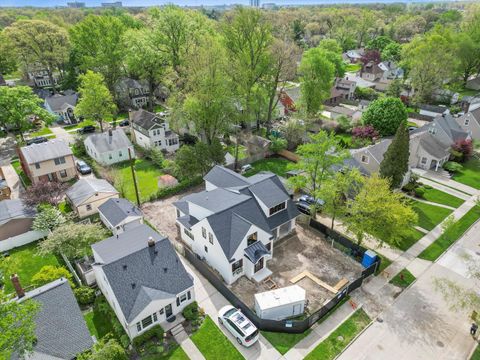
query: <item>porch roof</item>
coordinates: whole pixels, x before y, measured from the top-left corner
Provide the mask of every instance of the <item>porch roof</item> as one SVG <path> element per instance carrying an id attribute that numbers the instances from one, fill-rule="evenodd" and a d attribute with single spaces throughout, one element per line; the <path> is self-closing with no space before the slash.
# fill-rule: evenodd
<path id="1" fill-rule="evenodd" d="M 263 256 L 271 254 L 270 253 L 270 252 L 261 241 L 257 241 L 246 248 L 245 248 L 244 252 L 246 257 L 254 264 L 256 264 Z"/>

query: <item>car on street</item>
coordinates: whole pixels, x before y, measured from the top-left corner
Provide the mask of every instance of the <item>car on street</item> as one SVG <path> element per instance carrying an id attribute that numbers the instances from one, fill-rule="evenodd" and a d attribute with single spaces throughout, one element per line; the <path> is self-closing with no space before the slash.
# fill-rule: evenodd
<path id="1" fill-rule="evenodd" d="M 126 120 L 123 120 L 119 122 L 119 126 L 122 127 L 129 126 L 130 124 L 129 120 L 125 119 Z"/>
<path id="2" fill-rule="evenodd" d="M 76 163 L 76 167 L 80 174 L 84 175 L 89 174 L 92 172 L 91 167 L 82 160 L 77 160 Z"/>
<path id="3" fill-rule="evenodd" d="M 236 339 L 238 343 L 244 346 L 249 347 L 258 341 L 259 335 L 259 331 L 253 323 L 238 309 L 230 305 L 227 305 L 220 309 L 218 315 L 218 319 L 219 323 L 224 325 Z"/>
<path id="4" fill-rule="evenodd" d="M 295 204 L 298 210 L 302 213 L 307 215 L 311 215 L 311 205 L 307 203 L 302 201 L 299 201 L 295 203 Z"/>
<path id="5" fill-rule="evenodd" d="M 39 137 L 36 137 L 26 140 L 26 144 L 29 145 L 33 144 L 37 144 L 45 142 L 49 141 L 48 140 L 47 138 L 42 136 L 37 136 Z"/>
<path id="6" fill-rule="evenodd" d="M 301 196 L 300 196 L 298 200 L 298 201 L 303 202 L 304 202 L 310 205 L 314 204 L 315 201 L 316 203 L 318 208 L 322 207 L 325 203 L 324 200 L 320 199 L 316 199 L 316 202 L 315 200 L 311 195 L 305 194 Z"/>
<path id="7" fill-rule="evenodd" d="M 78 129 L 77 131 L 79 134 L 83 134 L 95 132 L 95 126 L 91 125 L 88 125 Z"/>
<path id="8" fill-rule="evenodd" d="M 247 165 L 243 165 L 241 168 L 241 173 L 243 174 L 250 170 L 254 169 L 253 168 L 251 164 L 245 164 Z"/>

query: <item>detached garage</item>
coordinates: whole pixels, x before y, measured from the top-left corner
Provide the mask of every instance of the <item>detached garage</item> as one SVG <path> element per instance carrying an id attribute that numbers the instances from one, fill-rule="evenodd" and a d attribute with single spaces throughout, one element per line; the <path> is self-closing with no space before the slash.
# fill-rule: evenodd
<path id="1" fill-rule="evenodd" d="M 304 313 L 306 297 L 306 291 L 301 287 L 297 285 L 281 288 L 261 293 L 255 294 L 255 310 L 257 315 L 262 319 L 277 320 L 282 320 L 288 318 L 302 315 Z"/>

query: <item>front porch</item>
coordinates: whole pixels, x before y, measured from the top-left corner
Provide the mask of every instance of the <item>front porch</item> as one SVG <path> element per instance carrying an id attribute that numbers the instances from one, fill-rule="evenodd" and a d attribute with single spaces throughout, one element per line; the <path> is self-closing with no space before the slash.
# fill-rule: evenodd
<path id="1" fill-rule="evenodd" d="M 270 276 L 272 275 L 272 271 L 265 267 L 252 275 L 254 276 L 251 276 L 251 279 L 258 283 L 262 282 L 264 280 Z"/>

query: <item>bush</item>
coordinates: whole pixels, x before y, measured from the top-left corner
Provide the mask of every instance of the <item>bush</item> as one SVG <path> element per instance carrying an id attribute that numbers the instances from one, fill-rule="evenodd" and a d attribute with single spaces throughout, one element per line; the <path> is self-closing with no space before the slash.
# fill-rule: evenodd
<path id="1" fill-rule="evenodd" d="M 387 136 L 394 135 L 401 123 L 407 122 L 408 116 L 407 110 L 405 106 L 399 98 L 387 97 L 385 98 L 377 99 L 370 104 L 367 109 L 362 115 L 362 121 L 364 125 L 371 125 L 383 136 Z"/>
<path id="2" fill-rule="evenodd" d="M 74 290 L 74 293 L 77 300 L 80 305 L 88 305 L 92 304 L 95 300 L 95 290 L 87 286 L 82 286 Z"/>
<path id="3" fill-rule="evenodd" d="M 182 314 L 186 320 L 193 321 L 197 320 L 199 316 L 199 309 L 198 305 L 196 301 L 195 301 L 190 304 L 186 306 L 182 312 Z"/>
<path id="4" fill-rule="evenodd" d="M 58 267 L 51 265 L 46 265 L 41 268 L 40 271 L 33 275 L 32 280 L 31 280 L 34 285 L 38 287 L 44 285 L 60 278 L 64 278 L 68 280 L 72 288 L 75 288 L 75 285 L 72 280 L 72 274 L 64 267 Z"/>
<path id="5" fill-rule="evenodd" d="M 422 187 L 417 187 L 419 188 L 414 189 L 415 196 L 419 198 L 423 198 L 426 191 L 426 189 Z"/>
<path id="6" fill-rule="evenodd" d="M 272 136 L 270 136 L 269 139 L 271 140 L 270 149 L 272 152 L 277 153 L 287 148 L 287 140 L 283 138 Z"/>
<path id="7" fill-rule="evenodd" d="M 196 185 L 200 185 L 203 181 L 202 177 L 195 177 L 188 179 L 186 179 L 180 182 L 175 186 L 162 188 L 150 197 L 148 201 L 151 201 L 167 197 L 178 193 Z"/>
<path id="8" fill-rule="evenodd" d="M 415 189 L 416 187 L 414 183 L 410 183 L 406 184 L 403 188 L 403 192 L 404 191 L 408 193 L 411 194 L 415 192 Z"/>
<path id="9" fill-rule="evenodd" d="M 159 340 L 163 339 L 163 337 L 164 331 L 160 325 L 155 325 L 150 329 L 146 331 L 140 335 L 134 338 L 132 342 L 135 348 L 141 347 L 143 345 L 148 341 L 154 337 Z"/>
<path id="10" fill-rule="evenodd" d="M 443 166 L 444 169 L 450 172 L 457 172 L 462 170 L 463 168 L 464 167 L 460 164 L 456 162 L 451 161 L 447 161 Z"/>

